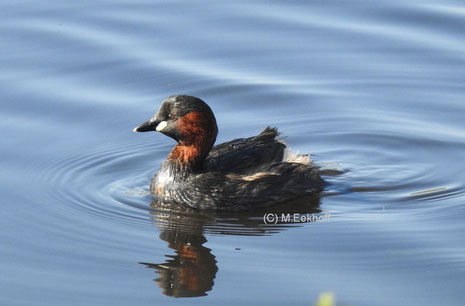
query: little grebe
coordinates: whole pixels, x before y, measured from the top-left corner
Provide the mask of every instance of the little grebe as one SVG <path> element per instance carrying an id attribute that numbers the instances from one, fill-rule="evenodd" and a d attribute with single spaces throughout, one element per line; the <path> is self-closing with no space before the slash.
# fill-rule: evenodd
<path id="1" fill-rule="evenodd" d="M 178 142 L 151 181 L 150 190 L 160 201 L 174 203 L 200 209 L 240 210 L 274 204 L 316 194 L 324 188 L 324 182 L 320 176 L 318 168 L 310 161 L 308 155 L 289 154 L 285 143 L 276 138 L 279 134 L 276 128 L 267 127 L 257 136 L 237 139 L 214 146 L 218 130 L 215 117 L 209 106 L 199 98 L 183 95 L 174 95 L 165 99 L 157 113 L 148 121 L 135 128 L 134 132 L 158 131 L 174 139 Z"/>

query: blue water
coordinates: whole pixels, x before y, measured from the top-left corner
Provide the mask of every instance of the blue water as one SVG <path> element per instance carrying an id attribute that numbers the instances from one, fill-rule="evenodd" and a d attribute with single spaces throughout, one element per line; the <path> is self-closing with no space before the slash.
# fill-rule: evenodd
<path id="1" fill-rule="evenodd" d="M 0 99 L 1 155 L 0 192 L 2 200 L 0 242 L 0 305 L 239 305 L 312 305 L 321 292 L 331 292 L 339 305 L 463 305 L 465 273 L 465 162 L 465 5 L 458 1 L 391 1 L 387 4 L 368 1 L 236 1 L 232 3 L 213 1 L 83 1 L 76 2 L 44 1 L 4 1 L 0 3 Z M 330 184 L 321 198 L 311 205 L 288 203 L 272 209 L 229 215 L 179 211 L 154 207 L 147 188 L 151 177 L 173 146 L 173 140 L 156 133 L 133 134 L 131 129 L 152 115 L 166 96 L 180 93 L 198 96 L 211 105 L 219 125 L 218 143 L 235 138 L 255 135 L 268 125 L 277 126 L 293 149 L 311 154 Z M 329 221 L 264 225 L 263 215 L 268 212 L 329 215 Z"/>

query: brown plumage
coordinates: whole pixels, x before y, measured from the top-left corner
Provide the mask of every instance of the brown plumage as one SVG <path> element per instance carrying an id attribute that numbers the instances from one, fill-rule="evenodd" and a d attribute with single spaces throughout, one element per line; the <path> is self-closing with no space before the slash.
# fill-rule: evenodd
<path id="1" fill-rule="evenodd" d="M 159 201 L 171 202 L 190 207 L 202 209 L 237 210 L 269 205 L 311 195 L 316 195 L 324 188 L 324 182 L 320 176 L 318 168 L 312 163 L 300 157 L 294 162 L 284 160 L 286 145 L 277 138 L 279 134 L 276 129 L 268 127 L 258 135 L 253 137 L 236 139 L 213 147 L 217 133 L 216 118 L 208 105 L 197 97 L 179 95 L 167 97 L 153 118 L 133 130 L 139 132 L 156 130 L 176 140 L 177 144 L 153 178 L 150 189 Z"/>

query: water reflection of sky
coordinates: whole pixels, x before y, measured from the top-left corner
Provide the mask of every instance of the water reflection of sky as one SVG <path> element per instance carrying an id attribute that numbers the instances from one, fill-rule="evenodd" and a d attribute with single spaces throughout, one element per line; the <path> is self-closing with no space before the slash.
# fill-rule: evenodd
<path id="1" fill-rule="evenodd" d="M 3 129 L 0 189 L 3 201 L 0 262 L 2 271 L 0 305 L 152 304 L 156 303 L 253 304 L 312 304 L 322 291 L 334 292 L 338 303 L 356 305 L 461 304 L 464 277 L 463 174 L 465 76 L 464 72 L 463 5 L 453 1 L 374 4 L 363 1 L 335 1 L 278 3 L 240 2 L 128 2 L 123 0 L 115 2 L 7 2 L 0 4 L 2 47 L 0 51 L 0 125 Z M 204 215 L 193 212 L 168 212 L 150 206 L 152 199 L 147 193 L 147 183 L 174 143 L 161 135 L 136 135 L 130 130 L 154 113 L 163 98 L 179 92 L 201 96 L 214 109 L 219 126 L 218 142 L 255 134 L 268 125 L 277 125 L 289 144 L 302 153 L 312 153 L 312 159 L 326 170 L 325 179 L 330 183 L 318 205 L 302 206 L 289 204 L 274 209 L 308 214 L 317 206 L 320 214 L 331 213 L 330 222 L 264 225 L 263 211 L 231 216 Z M 168 296 L 208 295 L 197 299 L 173 299 Z"/>

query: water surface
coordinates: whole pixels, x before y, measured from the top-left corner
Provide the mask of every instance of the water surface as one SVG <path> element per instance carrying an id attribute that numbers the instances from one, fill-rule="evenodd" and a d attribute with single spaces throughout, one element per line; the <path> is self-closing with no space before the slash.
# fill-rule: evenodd
<path id="1" fill-rule="evenodd" d="M 0 187 L 2 199 L 0 242 L 0 305 L 112 305 L 197 304 L 312 305 L 321 292 L 332 292 L 342 305 L 462 305 L 465 276 L 465 176 L 465 127 L 463 120 L 465 109 L 465 5 L 454 1 L 392 1 L 388 4 L 359 1 L 238 1 L 231 3 L 212 1 L 116 1 L 47 2 L 9 1 L 0 4 L 0 101 L 0 124 L 3 130 Z M 268 125 L 277 126 L 295 150 L 312 153 L 313 160 L 326 171 L 325 179 L 330 183 L 322 198 L 302 203 L 286 203 L 275 208 L 239 214 L 219 214 L 178 211 L 170 207 L 157 207 L 148 193 L 149 180 L 173 145 L 173 141 L 156 133 L 133 134 L 130 130 L 153 114 L 165 96 L 182 93 L 200 96 L 214 109 L 219 126 L 218 142 L 256 134 Z M 264 224 L 263 215 L 270 212 L 330 215 L 328 222 Z"/>

